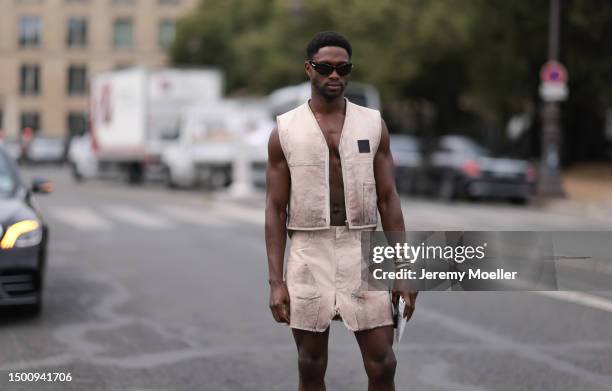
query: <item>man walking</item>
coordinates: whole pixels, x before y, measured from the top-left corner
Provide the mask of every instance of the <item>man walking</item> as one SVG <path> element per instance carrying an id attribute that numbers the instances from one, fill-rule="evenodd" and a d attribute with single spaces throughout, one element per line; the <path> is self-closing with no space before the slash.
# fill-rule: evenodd
<path id="1" fill-rule="evenodd" d="M 345 98 L 344 93 L 352 67 L 351 59 L 352 49 L 347 39 L 335 32 L 320 32 L 308 43 L 305 70 L 311 82 L 311 100 L 277 118 L 277 125 L 270 137 L 268 149 L 266 216 L 265 227 L 270 289 L 270 307 L 275 320 L 291 326 L 298 352 L 299 390 L 325 390 L 324 377 L 327 365 L 327 346 L 331 320 L 342 320 L 346 327 L 354 332 L 362 354 L 370 390 L 393 390 L 396 361 L 392 348 L 393 328 L 391 301 L 397 302 L 400 295 L 407 301 L 405 317 L 410 318 L 414 310 L 417 293 L 394 290 L 391 298 L 386 291 L 359 291 L 361 280 L 361 254 L 360 233 L 364 230 L 375 230 L 379 211 L 384 231 L 404 231 L 404 223 L 393 175 L 393 162 L 389 147 L 388 130 L 378 111 L 356 105 Z M 291 238 L 286 271 L 282 271 L 287 233 Z"/>

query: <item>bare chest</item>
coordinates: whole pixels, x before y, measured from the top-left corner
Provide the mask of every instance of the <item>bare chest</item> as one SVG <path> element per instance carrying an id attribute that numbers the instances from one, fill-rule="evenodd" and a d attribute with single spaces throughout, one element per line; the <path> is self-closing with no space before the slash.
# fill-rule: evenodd
<path id="1" fill-rule="evenodd" d="M 330 151 L 330 155 L 335 157 L 339 157 L 339 147 L 342 130 L 345 118 L 345 115 L 330 115 L 326 116 L 322 115 L 315 115 L 317 121 L 326 141 L 328 147 Z"/>

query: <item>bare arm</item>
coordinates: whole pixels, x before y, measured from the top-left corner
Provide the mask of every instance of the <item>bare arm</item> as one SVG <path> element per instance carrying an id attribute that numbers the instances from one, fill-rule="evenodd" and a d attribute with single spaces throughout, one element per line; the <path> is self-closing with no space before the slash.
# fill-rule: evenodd
<path id="1" fill-rule="evenodd" d="M 383 231 L 405 232 L 405 228 L 400 200 L 396 189 L 394 173 L 394 164 L 390 149 L 390 139 L 388 129 L 383 120 L 381 138 L 378 149 L 374 158 L 374 171 L 378 202 L 378 209 L 381 216 Z"/>
<path id="2" fill-rule="evenodd" d="M 388 232 L 387 239 L 391 245 L 395 242 L 404 240 L 405 225 L 402 212 L 400 199 L 396 189 L 394 173 L 394 165 L 392 155 L 390 149 L 390 141 L 389 132 L 383 119 L 381 138 L 378 149 L 374 158 L 374 171 L 378 202 L 378 209 L 381 217 L 383 230 Z M 396 304 L 400 295 L 405 299 L 406 305 L 403 316 L 409 319 L 414 311 L 418 292 L 405 285 L 393 290 L 393 299 Z M 399 233 L 395 235 L 391 233 Z"/>
<path id="3" fill-rule="evenodd" d="M 283 279 L 284 252 L 286 243 L 287 231 L 286 227 L 287 211 L 286 211 L 289 198 L 290 186 L 290 175 L 288 165 L 282 150 L 277 128 L 271 133 L 268 145 L 268 161 L 266 175 L 266 190 L 265 235 L 268 263 L 270 290 L 270 308 L 276 321 L 289 323 L 289 298 L 287 288 Z"/>

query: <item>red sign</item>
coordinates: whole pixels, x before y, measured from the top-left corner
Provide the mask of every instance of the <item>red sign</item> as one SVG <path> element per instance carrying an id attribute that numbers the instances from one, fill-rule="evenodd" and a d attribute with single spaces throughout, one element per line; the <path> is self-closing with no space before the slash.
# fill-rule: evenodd
<path id="1" fill-rule="evenodd" d="M 541 81 L 544 83 L 556 83 L 565 84 L 568 78 L 568 74 L 567 70 L 561 63 L 557 61 L 551 60 L 544 64 L 541 70 L 540 75 Z"/>

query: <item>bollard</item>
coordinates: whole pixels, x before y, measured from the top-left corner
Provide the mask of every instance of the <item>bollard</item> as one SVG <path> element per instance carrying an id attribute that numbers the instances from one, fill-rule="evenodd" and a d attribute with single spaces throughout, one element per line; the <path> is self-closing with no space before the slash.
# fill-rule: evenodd
<path id="1" fill-rule="evenodd" d="M 242 139 L 235 144 L 234 158 L 232 165 L 232 182 L 228 190 L 228 194 L 232 197 L 239 198 L 245 198 L 255 194 L 255 190 L 252 179 L 251 156 L 251 152 L 249 147 Z"/>

